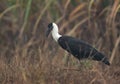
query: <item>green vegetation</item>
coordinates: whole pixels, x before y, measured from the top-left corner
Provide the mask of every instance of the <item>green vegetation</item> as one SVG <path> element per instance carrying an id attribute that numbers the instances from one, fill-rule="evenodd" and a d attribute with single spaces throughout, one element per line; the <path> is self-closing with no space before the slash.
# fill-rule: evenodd
<path id="1" fill-rule="evenodd" d="M 120 82 L 120 42 L 120 0 L 1 0 L 0 3 L 0 61 L 0 84 L 119 84 Z M 99 62 L 99 63 L 94 61 L 88 60 L 81 60 L 80 62 L 71 55 L 67 53 L 62 49 L 50 38 L 45 38 L 45 32 L 47 28 L 47 24 L 51 22 L 55 22 L 59 25 L 59 29 L 61 34 L 67 34 L 74 37 L 79 38 L 86 41 L 91 44 L 105 54 L 110 60 L 111 66 L 109 67 Z"/>

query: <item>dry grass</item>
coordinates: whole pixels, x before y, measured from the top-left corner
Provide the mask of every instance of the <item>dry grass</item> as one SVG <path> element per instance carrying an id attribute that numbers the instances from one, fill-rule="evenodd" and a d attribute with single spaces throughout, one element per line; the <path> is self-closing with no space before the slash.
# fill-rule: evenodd
<path id="1" fill-rule="evenodd" d="M 120 40 L 120 1 L 118 0 L 113 1 L 111 0 L 100 0 L 96 1 L 92 0 L 88 1 L 82 0 L 53 0 L 44 0 L 46 1 L 40 0 L 1 0 L 0 7 L 0 29 L 1 27 L 0 36 L 0 84 L 119 84 L 120 80 Z M 67 53 L 56 44 L 51 37 L 47 38 L 45 36 L 45 32 L 47 28 L 47 24 L 51 22 L 55 22 L 59 25 L 61 34 L 67 34 L 74 37 L 79 38 L 88 42 L 97 48 L 107 56 L 110 60 L 111 66 L 109 67 L 101 63 L 96 62 L 89 60 L 81 60 L 80 62 L 74 58 L 74 57 Z"/>

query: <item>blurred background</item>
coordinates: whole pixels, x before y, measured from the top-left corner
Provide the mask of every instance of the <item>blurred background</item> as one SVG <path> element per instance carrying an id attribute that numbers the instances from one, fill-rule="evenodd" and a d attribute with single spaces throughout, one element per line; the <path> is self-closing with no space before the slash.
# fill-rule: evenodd
<path id="1" fill-rule="evenodd" d="M 120 82 L 120 0 L 0 0 L 0 84 L 119 84 Z M 59 46 L 52 38 L 50 34 L 49 38 L 45 38 L 45 32 L 47 29 L 47 25 L 51 22 L 56 22 L 58 25 L 60 34 L 67 35 L 78 38 L 87 42 L 92 45 L 109 58 L 111 65 L 109 66 L 103 64 L 103 63 L 90 60 L 83 60 L 79 61 L 59 47 Z"/>

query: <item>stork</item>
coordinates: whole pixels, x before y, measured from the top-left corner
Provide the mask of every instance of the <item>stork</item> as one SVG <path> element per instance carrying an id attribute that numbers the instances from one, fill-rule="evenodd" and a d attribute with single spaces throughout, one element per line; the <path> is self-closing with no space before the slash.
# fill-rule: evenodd
<path id="1" fill-rule="evenodd" d="M 70 53 L 76 58 L 79 60 L 86 58 L 88 59 L 89 58 L 96 61 L 100 61 L 107 65 L 110 65 L 110 62 L 109 62 L 107 57 L 96 49 L 89 44 L 82 40 L 69 36 L 60 35 L 59 33 L 57 24 L 53 22 L 53 23 L 48 24 L 48 28 L 46 34 L 47 38 L 49 35 L 51 31 L 52 35 L 52 36 L 55 41 L 64 49 Z"/>

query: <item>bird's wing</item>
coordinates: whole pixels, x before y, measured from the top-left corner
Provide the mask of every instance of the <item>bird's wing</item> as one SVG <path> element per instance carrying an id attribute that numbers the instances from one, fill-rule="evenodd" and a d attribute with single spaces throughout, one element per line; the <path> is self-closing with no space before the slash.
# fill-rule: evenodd
<path id="1" fill-rule="evenodd" d="M 97 50 L 85 42 L 81 40 L 71 37 L 67 36 L 63 36 L 60 40 L 59 44 L 60 44 L 61 47 L 69 52 L 75 56 L 78 56 L 80 58 L 85 58 L 89 56 L 91 52 L 92 55 L 94 53 L 92 52 L 97 52 Z"/>
<path id="2" fill-rule="evenodd" d="M 61 47 L 66 50 L 70 53 L 75 57 L 79 59 L 86 58 L 90 58 L 94 60 L 101 61 L 108 65 L 110 65 L 109 61 L 108 60 L 105 56 L 105 55 L 102 54 L 102 53 L 98 51 L 93 47 L 87 43 L 83 41 L 72 37 L 66 36 L 62 36 L 59 40 L 58 42 Z"/>

